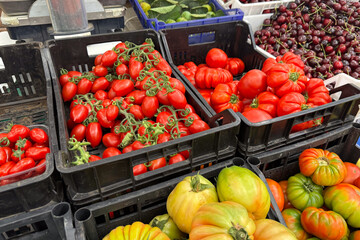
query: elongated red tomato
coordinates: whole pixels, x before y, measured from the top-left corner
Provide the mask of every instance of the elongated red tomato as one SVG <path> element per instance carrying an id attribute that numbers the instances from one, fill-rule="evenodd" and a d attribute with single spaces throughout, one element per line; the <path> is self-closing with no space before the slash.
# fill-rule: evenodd
<path id="1" fill-rule="evenodd" d="M 112 157 L 118 155 L 122 154 L 121 153 L 121 152 L 118 148 L 112 147 L 108 147 L 110 148 L 105 149 L 103 153 L 102 158 L 107 158 Z"/>
<path id="2" fill-rule="evenodd" d="M 119 80 L 113 83 L 112 88 L 115 92 L 117 96 L 125 96 L 133 91 L 134 87 L 134 85 L 132 81 L 128 79 L 122 79 L 124 80 Z"/>
<path id="3" fill-rule="evenodd" d="M 86 140 L 90 142 L 90 143 L 93 148 L 97 146 L 101 143 L 102 135 L 102 131 L 100 123 L 96 122 L 91 122 L 86 128 Z"/>
<path id="4" fill-rule="evenodd" d="M 109 121 L 113 121 L 118 117 L 119 113 L 119 109 L 118 107 L 114 105 L 111 105 L 107 108 L 106 113 L 106 117 Z"/>
<path id="5" fill-rule="evenodd" d="M 81 142 L 85 137 L 86 130 L 86 126 L 82 124 L 78 124 L 71 130 L 70 137 L 74 137 L 77 141 Z"/>
<path id="6" fill-rule="evenodd" d="M 155 96 L 151 97 L 147 96 L 148 97 L 145 97 L 142 103 L 141 108 L 143 113 L 145 117 L 152 118 L 155 114 L 156 113 L 159 106 L 159 104 L 158 100 Z"/>
<path id="7" fill-rule="evenodd" d="M 247 118 L 250 122 L 254 122 L 254 123 L 263 121 L 272 119 L 272 116 L 266 112 L 262 110 L 258 109 L 252 109 L 242 113 L 243 116 Z"/>
<path id="8" fill-rule="evenodd" d="M 32 141 L 36 143 L 45 143 L 49 141 L 48 136 L 46 132 L 42 129 L 38 128 L 34 128 L 30 130 L 29 135 Z"/>
<path id="9" fill-rule="evenodd" d="M 88 108 L 84 105 L 78 104 L 70 110 L 70 119 L 74 122 L 76 123 L 80 123 L 84 121 L 88 116 L 89 112 Z"/>
<path id="10" fill-rule="evenodd" d="M 63 87 L 62 91 L 62 95 L 63 99 L 64 102 L 72 100 L 72 98 L 76 95 L 77 89 L 77 85 L 75 83 L 71 82 L 67 82 Z"/>
<path id="11" fill-rule="evenodd" d="M 187 104 L 187 101 L 185 96 L 180 90 L 176 89 L 173 89 L 175 90 L 169 93 L 168 94 L 168 99 L 172 106 L 176 109 L 184 109 Z"/>
<path id="12" fill-rule="evenodd" d="M 148 167 L 150 171 L 152 171 L 166 166 L 166 160 L 163 156 L 163 158 L 161 158 L 154 160 L 149 163 L 150 166 Z"/>
<path id="13" fill-rule="evenodd" d="M 266 178 L 266 180 L 268 184 L 272 194 L 273 195 L 278 206 L 280 211 L 282 211 L 284 207 L 284 196 L 280 184 L 275 181 L 269 178 Z M 272 203 L 271 206 L 273 209 Z"/>

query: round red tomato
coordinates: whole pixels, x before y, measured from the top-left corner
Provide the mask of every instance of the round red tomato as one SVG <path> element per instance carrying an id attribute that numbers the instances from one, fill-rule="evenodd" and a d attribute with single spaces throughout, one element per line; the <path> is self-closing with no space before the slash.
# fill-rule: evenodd
<path id="1" fill-rule="evenodd" d="M 266 81 L 267 77 L 265 73 L 259 70 L 255 69 L 248 71 L 239 81 L 238 86 L 238 88 L 239 92 L 242 97 L 252 99 L 256 97 L 259 94 L 265 91 L 266 91 L 267 85 Z"/>
<path id="2" fill-rule="evenodd" d="M 258 109 L 253 109 L 242 113 L 242 115 L 248 119 L 249 121 L 254 123 L 263 121 L 272 119 L 272 116 L 266 112 L 262 110 Z"/>
<path id="3" fill-rule="evenodd" d="M 108 147 L 110 148 L 105 149 L 103 153 L 102 158 L 108 158 L 113 156 L 120 155 L 121 153 L 121 152 L 118 148 L 112 147 Z"/>
<path id="4" fill-rule="evenodd" d="M 207 53 L 206 58 L 206 63 L 209 67 L 216 68 L 223 68 L 226 66 L 228 58 L 226 53 L 222 50 L 218 48 L 213 48 Z"/>

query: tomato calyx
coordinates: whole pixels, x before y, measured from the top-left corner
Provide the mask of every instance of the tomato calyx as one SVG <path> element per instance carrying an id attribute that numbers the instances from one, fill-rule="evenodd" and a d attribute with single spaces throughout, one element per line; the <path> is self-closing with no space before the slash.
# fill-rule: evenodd
<path id="1" fill-rule="evenodd" d="M 26 152 L 24 151 L 19 148 L 20 149 L 14 150 L 13 148 L 12 152 L 13 150 L 13 156 L 19 159 L 20 161 L 22 157 L 22 155 Z"/>
<path id="2" fill-rule="evenodd" d="M 3 147 L 8 147 L 10 144 L 10 140 L 6 137 L 2 137 L 4 138 L 0 138 L 0 146 Z"/>
<path id="3" fill-rule="evenodd" d="M 161 221 L 155 218 L 155 220 L 154 218 L 150 225 L 152 227 L 157 227 L 161 230 L 163 230 L 167 222 L 169 221 L 170 217 L 170 215 L 167 219 L 161 220 Z"/>
<path id="4" fill-rule="evenodd" d="M 83 141 L 81 142 L 77 141 L 75 137 L 73 135 L 70 139 L 69 137 L 68 146 L 68 150 L 74 153 L 76 161 L 72 162 L 71 163 L 71 164 L 76 165 L 80 165 L 89 162 L 90 154 L 86 149 L 86 146 L 91 144 L 88 142 Z"/>
<path id="5" fill-rule="evenodd" d="M 258 108 L 259 102 L 257 97 L 253 99 L 250 105 L 251 108 Z"/>
<path id="6" fill-rule="evenodd" d="M 239 98 L 235 95 L 237 94 L 232 94 L 230 98 L 230 101 L 228 101 L 232 104 L 236 104 L 239 100 Z"/>
<path id="7" fill-rule="evenodd" d="M 206 189 L 209 189 L 213 187 L 214 186 L 212 186 L 208 184 L 204 184 L 200 182 L 200 178 L 198 174 L 196 175 L 191 177 L 191 180 L 190 185 L 193 192 L 200 192 Z"/>
<path id="8" fill-rule="evenodd" d="M 232 223 L 232 227 L 228 230 L 228 234 L 232 236 L 233 239 L 238 240 L 250 240 L 250 237 L 246 231 L 243 227 L 243 226 L 236 224 Z"/>
<path id="9" fill-rule="evenodd" d="M 289 79 L 294 82 L 296 82 L 300 76 L 300 73 L 298 72 L 290 72 L 289 75 Z"/>
<path id="10" fill-rule="evenodd" d="M 329 165 L 329 159 L 323 156 L 319 157 L 317 159 L 320 166 L 325 166 Z"/>
<path id="11" fill-rule="evenodd" d="M 313 184 L 307 183 L 303 183 L 303 186 L 305 190 L 309 193 L 312 193 L 314 191 L 314 187 Z"/>
<path id="12" fill-rule="evenodd" d="M 312 108 L 310 106 L 306 104 L 302 104 L 301 107 L 302 112 L 304 110 L 306 110 Z"/>

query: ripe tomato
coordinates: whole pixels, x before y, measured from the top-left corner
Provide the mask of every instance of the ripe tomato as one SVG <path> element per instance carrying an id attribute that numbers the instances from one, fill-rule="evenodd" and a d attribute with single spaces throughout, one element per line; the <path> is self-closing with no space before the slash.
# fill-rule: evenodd
<path id="1" fill-rule="evenodd" d="M 282 211 L 284 207 L 284 195 L 282 191 L 281 186 L 275 181 L 271 179 L 267 178 L 266 179 L 266 180 L 268 184 L 272 194 L 273 195 L 278 206 L 280 211 Z M 273 209 L 272 203 L 271 206 Z"/>
<path id="2" fill-rule="evenodd" d="M 48 134 L 42 129 L 38 128 L 34 128 L 30 130 L 29 135 L 31 140 L 36 143 L 44 143 L 48 142 Z"/>
<path id="3" fill-rule="evenodd" d="M 248 71 L 240 80 L 239 79 L 238 88 L 239 92 L 242 97 L 252 99 L 256 97 L 259 94 L 265 91 L 267 87 L 266 78 L 267 77 L 265 73 L 259 70 L 255 69 Z"/>
<path id="4" fill-rule="evenodd" d="M 244 63 L 241 59 L 237 58 L 228 58 L 227 63 L 225 67 L 225 69 L 229 71 L 233 76 L 235 76 L 242 73 L 244 71 L 245 67 Z"/>
<path id="5" fill-rule="evenodd" d="M 139 61 L 135 60 L 135 57 L 133 57 L 130 59 L 129 66 L 129 73 L 131 78 L 135 80 L 136 80 L 139 75 L 140 71 L 144 68 L 143 64 Z"/>
<path id="6" fill-rule="evenodd" d="M 108 87 L 110 84 L 110 82 L 104 77 L 99 77 L 101 78 L 97 78 L 94 82 L 92 87 L 91 90 L 92 93 L 96 93 L 99 90 L 103 90 L 105 91 Z"/>
<path id="7" fill-rule="evenodd" d="M 152 171 L 166 166 L 166 159 L 163 157 L 152 161 L 149 163 L 149 168 L 148 166 L 149 171 Z"/>
<path id="8" fill-rule="evenodd" d="M 317 106 L 319 106 L 332 102 L 332 100 L 329 94 L 329 90 L 325 87 L 324 81 L 321 79 L 316 78 L 312 78 L 306 83 L 306 87 L 303 93 L 303 94 L 307 102 L 307 103 L 311 103 Z"/>
<path id="9" fill-rule="evenodd" d="M 228 71 L 224 69 L 218 68 L 214 68 L 202 67 L 196 72 L 195 76 L 195 80 L 197 88 L 206 89 L 214 88 L 219 84 L 224 83 L 228 83 L 233 81 L 233 77 L 231 73 Z"/>
<path id="10" fill-rule="evenodd" d="M 279 184 L 282 190 L 284 197 L 284 209 L 291 208 L 293 207 L 288 199 L 287 193 L 287 189 L 288 181 L 286 180 L 282 181 L 280 181 Z"/>
<path id="11" fill-rule="evenodd" d="M 116 80 L 113 84 L 111 88 L 115 91 L 116 95 L 121 97 L 124 96 L 125 96 L 133 91 L 134 87 L 134 85 L 132 81 L 128 79 L 125 79 L 121 80 Z"/>
<path id="12" fill-rule="evenodd" d="M 164 71 L 167 76 L 171 76 L 172 72 L 172 70 L 170 66 L 166 60 L 162 58 L 161 58 L 156 66 L 155 66 L 157 70 Z"/>
<path id="13" fill-rule="evenodd" d="M 184 94 L 185 94 L 186 90 L 184 84 L 179 80 L 175 78 L 169 78 L 170 86 L 175 89 L 177 89 Z"/>
<path id="14" fill-rule="evenodd" d="M 129 104 L 133 103 L 134 104 L 141 105 L 143 101 L 146 96 L 146 92 L 144 91 L 138 90 L 134 90 L 126 96 L 125 101 Z"/>
<path id="15" fill-rule="evenodd" d="M 278 56 L 276 59 L 277 62 L 281 62 L 289 64 L 293 64 L 303 70 L 305 65 L 300 56 L 293 53 L 289 51 L 290 52 L 286 52 L 283 56 Z"/>
<path id="16" fill-rule="evenodd" d="M 89 162 L 93 162 L 103 159 L 99 156 L 95 155 L 90 155 L 88 163 Z"/>
<path id="17" fill-rule="evenodd" d="M 94 64 L 95 65 L 100 65 L 101 63 L 102 58 L 102 54 L 99 54 L 99 55 L 95 57 Z"/>
<path id="18" fill-rule="evenodd" d="M 107 109 L 101 109 L 97 112 L 96 116 L 98 120 L 98 121 L 102 127 L 107 128 L 112 128 L 113 125 L 114 127 L 115 122 L 113 121 L 109 121 L 111 120 L 107 119 L 106 114 L 107 116 Z"/>
<path id="19" fill-rule="evenodd" d="M 145 117 L 151 118 L 156 114 L 158 107 L 159 109 L 159 104 L 158 99 L 154 96 L 152 97 L 146 96 L 143 101 L 141 107 L 143 113 Z"/>
<path id="20" fill-rule="evenodd" d="M 250 122 L 255 122 L 253 123 L 260 122 L 272 119 L 272 116 L 266 112 L 262 110 L 258 109 L 252 109 L 242 113 L 243 116 L 247 118 Z"/>
<path id="21" fill-rule="evenodd" d="M 270 69 L 277 63 L 276 59 L 272 58 L 268 58 L 264 61 L 261 71 L 262 71 L 267 74 Z"/>
<path id="22" fill-rule="evenodd" d="M 85 78 L 84 78 L 80 80 L 77 86 L 77 94 L 81 94 L 83 95 L 89 93 L 92 87 L 93 83 L 89 80 Z"/>
<path id="23" fill-rule="evenodd" d="M 179 153 L 175 155 L 170 157 L 169 160 L 169 165 L 171 165 L 179 162 L 184 161 L 186 160 L 184 156 Z"/>
<path id="24" fill-rule="evenodd" d="M 307 77 L 305 76 L 303 71 L 299 68 L 292 64 L 277 63 L 268 71 L 267 76 L 267 83 L 270 87 L 274 88 L 277 96 L 281 97 L 289 93 L 293 92 L 302 93 L 305 89 L 305 85 L 307 81 Z"/>
<path id="25" fill-rule="evenodd" d="M 344 162 L 344 164 L 347 170 L 347 173 L 342 183 L 346 183 L 353 184 L 356 179 L 360 177 L 360 168 L 356 165 L 352 163 L 348 162 Z"/>
<path id="26" fill-rule="evenodd" d="M 163 104 L 164 105 L 171 105 L 171 104 L 168 98 L 168 91 L 164 88 L 162 88 L 161 91 L 159 91 L 156 95 L 156 96 L 158 99 L 159 103 Z"/>
<path id="27" fill-rule="evenodd" d="M 176 109 L 184 109 L 187 104 L 187 101 L 185 96 L 180 90 L 176 89 L 173 89 L 175 90 L 167 94 L 168 99 L 172 106 Z"/>
<path id="28" fill-rule="evenodd" d="M 129 112 L 129 113 L 133 114 L 136 120 L 141 120 L 145 118 L 144 114 L 143 114 L 141 106 L 137 105 L 134 105 L 130 107 Z"/>
<path id="29" fill-rule="evenodd" d="M 86 130 L 86 126 L 82 124 L 78 124 L 71 130 L 70 137 L 74 137 L 77 141 L 81 142 L 85 137 Z"/>
<path id="30" fill-rule="evenodd" d="M 171 140 L 171 135 L 169 133 L 165 132 L 159 135 L 158 134 L 157 143 L 158 144 L 166 142 L 169 142 L 167 141 Z"/>
<path id="31" fill-rule="evenodd" d="M 209 67 L 214 68 L 223 68 L 226 66 L 228 58 L 227 54 L 222 50 L 218 48 L 213 48 L 207 53 L 206 58 L 206 63 Z"/>
<path id="32" fill-rule="evenodd" d="M 62 91 L 62 95 L 63 99 L 64 102 L 72 100 L 72 98 L 76 95 L 77 89 L 77 85 L 75 83 L 71 82 L 67 82 L 63 87 Z"/>
<path id="33" fill-rule="evenodd" d="M 94 97 L 98 100 L 103 100 L 108 99 L 108 93 L 106 91 L 102 90 L 99 90 L 95 92 Z"/>
<path id="34" fill-rule="evenodd" d="M 293 113 L 308 109 L 309 107 L 306 103 L 304 96 L 299 93 L 295 92 L 291 92 L 283 96 L 279 101 L 277 107 L 277 112 L 278 116 L 282 116 Z"/>
<path id="35" fill-rule="evenodd" d="M 296 236 L 298 240 L 307 240 L 310 236 L 303 228 L 301 224 L 301 212 L 298 210 L 294 208 L 290 208 L 283 211 L 282 210 L 282 215 L 285 221 L 286 225 Z"/>
<path id="36" fill-rule="evenodd" d="M 121 143 L 120 138 L 119 136 L 114 133 L 107 133 L 102 137 L 102 141 L 105 146 L 105 147 L 109 148 L 110 147 L 119 147 L 120 143 Z"/>
<path id="37" fill-rule="evenodd" d="M 189 132 L 190 130 L 191 134 L 193 134 L 204 131 L 210 129 L 209 125 L 207 123 L 200 119 L 195 119 L 197 120 L 194 120 L 192 124 L 189 127 Z"/>
<path id="38" fill-rule="evenodd" d="M 120 155 L 121 153 L 121 152 L 118 148 L 112 147 L 108 147 L 110 148 L 105 149 L 102 155 L 103 160 L 105 158 L 114 157 L 112 156 Z"/>
<path id="39" fill-rule="evenodd" d="M 144 164 L 140 164 L 133 167 L 133 175 L 136 176 L 144 173 L 147 172 L 147 168 Z"/>
<path id="40" fill-rule="evenodd" d="M 109 121 L 113 121 L 118 117 L 119 113 L 119 108 L 117 106 L 113 105 L 109 105 L 107 109 L 106 110 L 106 117 Z"/>
<path id="41" fill-rule="evenodd" d="M 105 67 L 112 67 L 115 62 L 117 59 L 118 55 L 112 50 L 108 50 L 104 53 L 103 54 L 101 60 L 101 65 Z"/>
<path id="42" fill-rule="evenodd" d="M 197 89 L 198 91 L 208 104 L 211 105 L 211 97 L 213 93 L 214 90 L 212 89 Z"/>
<path id="43" fill-rule="evenodd" d="M 87 118 L 89 113 L 89 109 L 84 105 L 81 105 L 79 104 L 75 106 L 70 110 L 70 118 L 73 122 L 77 123 L 81 123 L 82 122 Z"/>
<path id="44" fill-rule="evenodd" d="M 108 72 L 107 68 L 101 65 L 96 65 L 93 69 L 95 75 L 99 77 L 103 77 L 107 75 L 108 73 Z"/>
<path id="45" fill-rule="evenodd" d="M 228 109 L 232 109 L 236 112 L 241 112 L 243 107 L 243 103 L 239 100 L 239 96 L 233 93 L 233 92 L 230 86 L 226 84 L 220 84 L 218 85 L 217 85 L 210 99 L 211 105 L 214 109 L 216 113 L 222 112 L 223 110 Z"/>
<path id="46" fill-rule="evenodd" d="M 102 135 L 102 131 L 100 123 L 96 122 L 91 122 L 86 128 L 86 140 L 90 143 L 93 148 L 97 146 L 101 143 Z"/>
<path id="47" fill-rule="evenodd" d="M 276 110 L 279 99 L 276 95 L 270 92 L 262 92 L 255 98 L 252 101 L 249 105 L 245 105 L 244 108 L 244 112 L 248 111 L 252 109 L 259 109 L 264 111 L 271 115 L 273 118 L 276 117 Z"/>
<path id="48" fill-rule="evenodd" d="M 300 172 L 305 176 L 310 177 L 314 183 L 323 186 L 330 186 L 341 183 L 344 179 L 347 173 L 347 169 L 343 162 L 337 154 L 321 149 L 310 148 L 305 150 L 300 154 L 299 159 Z"/>
<path id="49" fill-rule="evenodd" d="M 125 64 L 121 64 L 117 66 L 116 69 L 116 74 L 119 75 L 129 74 L 129 70 L 128 68 Z"/>

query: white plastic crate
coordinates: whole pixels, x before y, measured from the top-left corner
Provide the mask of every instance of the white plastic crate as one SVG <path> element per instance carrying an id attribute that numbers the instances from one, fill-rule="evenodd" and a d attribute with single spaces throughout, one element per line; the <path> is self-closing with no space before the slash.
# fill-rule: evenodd
<path id="1" fill-rule="evenodd" d="M 287 6 L 289 3 L 295 1 L 293 0 L 286 0 L 274 1 L 264 2 L 243 4 L 238 0 L 229 0 L 225 2 L 223 1 L 225 0 L 216 0 L 226 9 L 231 9 L 238 8 L 242 10 L 244 12 L 244 16 L 254 15 L 258 15 L 263 13 L 264 10 L 273 9 L 277 8 L 281 5 L 283 5 Z"/>

